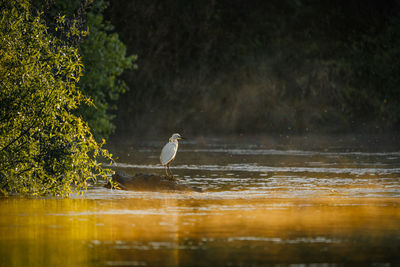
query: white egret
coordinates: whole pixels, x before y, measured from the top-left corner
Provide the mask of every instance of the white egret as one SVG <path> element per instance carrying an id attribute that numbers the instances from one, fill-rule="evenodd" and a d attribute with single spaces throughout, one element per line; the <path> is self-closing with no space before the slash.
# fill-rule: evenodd
<path id="1" fill-rule="evenodd" d="M 170 163 L 175 159 L 176 153 L 178 149 L 178 141 L 179 139 L 183 139 L 180 134 L 176 133 L 174 133 L 169 139 L 169 141 L 163 148 L 161 152 L 160 159 L 161 164 L 166 167 L 166 176 L 170 178 L 169 172 L 171 175 L 173 179 L 173 175 L 169 167 Z"/>

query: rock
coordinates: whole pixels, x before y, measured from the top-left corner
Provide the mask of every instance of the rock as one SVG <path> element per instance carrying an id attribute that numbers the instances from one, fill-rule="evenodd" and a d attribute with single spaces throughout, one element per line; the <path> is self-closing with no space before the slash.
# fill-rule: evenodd
<path id="1" fill-rule="evenodd" d="M 169 179 L 165 177 L 150 173 L 139 173 L 134 175 L 130 175 L 120 171 L 117 171 L 112 177 L 114 182 L 116 182 L 120 188 L 124 190 L 147 191 L 191 191 L 202 192 L 201 188 L 191 186 L 179 183 L 174 179 Z M 105 186 L 110 188 L 110 183 Z"/>

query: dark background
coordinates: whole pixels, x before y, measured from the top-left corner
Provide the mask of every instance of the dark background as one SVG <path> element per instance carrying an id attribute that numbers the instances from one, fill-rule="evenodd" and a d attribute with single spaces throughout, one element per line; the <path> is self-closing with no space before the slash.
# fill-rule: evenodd
<path id="1" fill-rule="evenodd" d="M 167 135 L 173 132 L 181 132 L 192 135 L 212 134 L 341 133 L 355 132 L 362 133 L 398 131 L 400 127 L 400 38 L 399 1 L 368 1 L 287 0 L 257 1 L 221 0 L 167 0 L 163 1 L 113 0 L 105 11 L 105 17 L 115 26 L 114 30 L 127 47 L 128 54 L 136 54 L 138 68 L 125 71 L 122 77 L 130 89 L 117 102 L 115 136 L 144 135 Z"/>

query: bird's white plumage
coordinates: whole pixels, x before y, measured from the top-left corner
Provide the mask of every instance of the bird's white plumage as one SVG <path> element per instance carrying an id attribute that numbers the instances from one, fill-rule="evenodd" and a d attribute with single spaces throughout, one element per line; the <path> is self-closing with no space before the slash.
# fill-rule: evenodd
<path id="1" fill-rule="evenodd" d="M 169 143 L 166 144 L 163 148 L 161 152 L 160 159 L 161 164 L 165 166 L 166 176 L 168 178 L 174 178 L 172 173 L 169 167 L 170 164 L 174 159 L 176 155 L 178 148 L 178 140 L 180 139 L 184 139 L 178 133 L 174 133 L 169 139 Z"/>
<path id="2" fill-rule="evenodd" d="M 175 158 L 178 147 L 178 143 L 175 139 L 174 141 L 171 142 L 171 141 L 164 146 L 161 152 L 160 159 L 161 164 L 164 165 L 165 165 L 169 163 Z"/>

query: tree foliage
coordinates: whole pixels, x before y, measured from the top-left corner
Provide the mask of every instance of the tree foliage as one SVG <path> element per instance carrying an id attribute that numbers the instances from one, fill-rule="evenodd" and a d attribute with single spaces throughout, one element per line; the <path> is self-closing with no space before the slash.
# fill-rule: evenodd
<path id="1" fill-rule="evenodd" d="M 77 46 L 84 66 L 83 71 L 83 75 L 79 82 L 80 90 L 87 96 L 91 98 L 93 105 L 81 105 L 75 112 L 82 116 L 88 123 L 96 139 L 107 138 L 115 129 L 113 120 L 115 116 L 114 114 L 116 107 L 115 102 L 119 97 L 123 93 L 128 89 L 126 85 L 119 77 L 124 70 L 137 67 L 133 64 L 136 59 L 136 55 L 126 56 L 126 46 L 120 41 L 117 33 L 113 32 L 113 28 L 112 24 L 103 19 L 103 11 L 107 6 L 107 2 L 102 0 L 72 0 L 68 1 L 60 0 L 31 0 L 36 8 L 40 10 L 45 10 L 44 18 L 49 29 L 52 33 L 70 45 Z M 53 32 L 57 26 L 54 22 L 60 14 L 65 15 L 67 25 L 82 30 L 88 29 L 88 35 L 83 37 L 74 35 L 74 38 L 68 37 L 62 32 Z"/>
<path id="2" fill-rule="evenodd" d="M 80 106 L 79 112 L 89 124 L 90 127 L 96 137 L 108 137 L 115 129 L 113 122 L 115 115 L 111 114 L 111 111 L 116 109 L 114 102 L 119 98 L 120 94 L 126 92 L 127 86 L 119 77 L 124 70 L 137 66 L 132 64 L 136 59 L 136 55 L 126 56 L 126 46 L 120 41 L 117 33 L 109 33 L 113 30 L 113 26 L 109 23 L 104 21 L 102 13 L 106 5 L 101 1 L 97 1 L 87 14 L 87 23 L 90 32 L 88 36 L 80 45 L 80 51 L 84 65 L 83 76 L 78 84 L 85 95 L 90 96 L 94 104 L 94 108 L 91 106 Z"/>
<path id="3" fill-rule="evenodd" d="M 1 1 L 0 32 L 0 91 L 0 190 L 3 194 L 16 193 L 35 195 L 43 195 L 47 194 L 65 196 L 75 190 L 86 189 L 88 181 L 93 181 L 99 178 L 109 180 L 110 170 L 102 167 L 99 158 L 111 160 L 111 155 L 96 142 L 86 122 L 80 117 L 72 114 L 81 103 L 90 103 L 89 99 L 80 92 L 77 85 L 82 75 L 83 64 L 77 48 L 50 34 L 41 14 L 34 14 L 28 1 L 24 0 Z M 70 37 L 85 34 L 75 27 L 65 28 L 65 17 L 58 17 L 56 31 L 63 31 L 65 35 Z"/>

